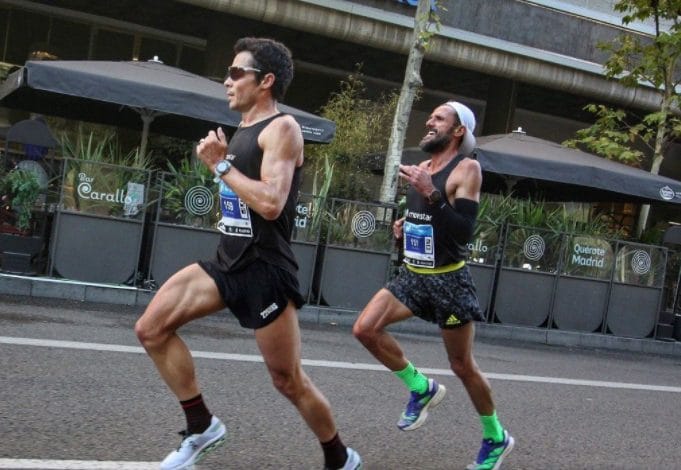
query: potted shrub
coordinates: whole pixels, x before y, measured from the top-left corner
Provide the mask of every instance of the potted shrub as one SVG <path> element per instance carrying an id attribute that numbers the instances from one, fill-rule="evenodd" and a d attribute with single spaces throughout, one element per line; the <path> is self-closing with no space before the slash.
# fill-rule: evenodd
<path id="1" fill-rule="evenodd" d="M 33 236 L 35 221 L 33 217 L 33 208 L 41 193 L 40 185 L 36 176 L 33 172 L 17 168 L 8 172 L 0 178 L 0 196 L 2 204 L 0 208 L 0 253 L 2 257 L 2 270 L 11 272 L 24 273 L 33 273 L 32 264 L 43 249 L 44 242 L 43 236 Z"/>

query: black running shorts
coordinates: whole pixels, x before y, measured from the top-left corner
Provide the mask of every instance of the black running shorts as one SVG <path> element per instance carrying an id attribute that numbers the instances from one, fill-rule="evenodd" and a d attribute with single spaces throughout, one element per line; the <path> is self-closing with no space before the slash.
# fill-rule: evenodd
<path id="1" fill-rule="evenodd" d="M 415 273 L 401 265 L 398 275 L 385 287 L 416 316 L 432 323 L 437 323 L 439 327 L 445 329 L 461 327 L 472 320 L 483 320 L 474 283 L 467 265 L 456 270 L 440 274 L 423 274 Z"/>
<path id="2" fill-rule="evenodd" d="M 262 328 L 275 320 L 285 309 L 290 299 L 298 309 L 303 306 L 305 302 L 299 291 L 299 285 L 297 277 L 293 274 L 283 269 L 260 260 L 258 260 L 242 269 L 235 272 L 227 272 L 214 260 L 212 261 L 199 261 L 199 265 L 214 279 L 224 303 L 235 316 L 242 327 L 254 329 Z"/>

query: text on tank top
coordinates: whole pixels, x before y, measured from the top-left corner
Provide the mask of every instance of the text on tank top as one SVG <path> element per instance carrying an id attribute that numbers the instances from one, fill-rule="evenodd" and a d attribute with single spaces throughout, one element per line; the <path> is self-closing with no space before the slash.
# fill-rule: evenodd
<path id="1" fill-rule="evenodd" d="M 441 221 L 434 213 L 441 210 L 429 204 L 426 198 L 419 193 L 411 186 L 407 192 L 407 213 L 403 227 L 403 261 L 408 265 L 421 268 L 434 268 L 456 263 L 467 258 L 468 250 L 465 245 L 460 245 L 445 234 Z M 464 159 L 466 155 L 458 155 L 443 168 L 431 176 L 433 185 L 443 196 L 443 203 L 447 203 L 445 185 L 449 176 L 456 166 Z"/>

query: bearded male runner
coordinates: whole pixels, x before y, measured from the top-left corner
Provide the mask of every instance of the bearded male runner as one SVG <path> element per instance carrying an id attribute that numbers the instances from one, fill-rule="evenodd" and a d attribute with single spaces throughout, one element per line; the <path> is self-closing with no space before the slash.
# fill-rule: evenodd
<path id="1" fill-rule="evenodd" d="M 404 354 L 395 338 L 384 329 L 389 325 L 416 316 L 439 326 L 451 368 L 463 384 L 480 418 L 483 431 L 482 445 L 475 462 L 467 467 L 476 470 L 497 470 L 514 445 L 514 440 L 502 426 L 497 416 L 489 383 L 479 369 L 473 357 L 474 321 L 482 319 L 474 284 L 465 262 L 477 215 L 482 179 L 480 164 L 469 156 L 475 145 L 475 116 L 469 108 L 459 102 L 451 101 L 435 108 L 426 123 L 427 132 L 420 144 L 421 149 L 430 154 L 431 158 L 417 165 L 400 165 L 399 174 L 410 186 L 407 195 L 407 215 L 394 223 L 393 230 L 396 238 L 403 239 L 404 263 L 397 277 L 376 293 L 358 317 L 353 329 L 354 335 L 373 355 L 399 378 L 411 392 L 408 404 L 397 425 L 403 431 L 415 430 L 423 425 L 430 410 L 441 402 L 446 392 L 445 387 L 417 370 Z"/>

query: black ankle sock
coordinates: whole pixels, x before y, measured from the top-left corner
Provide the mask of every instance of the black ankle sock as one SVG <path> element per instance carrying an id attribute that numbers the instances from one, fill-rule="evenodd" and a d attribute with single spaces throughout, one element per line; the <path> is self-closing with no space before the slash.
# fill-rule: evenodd
<path id="1" fill-rule="evenodd" d="M 189 435 L 202 433 L 204 431 L 210 426 L 212 416 L 205 405 L 201 393 L 195 397 L 188 400 L 180 401 L 180 403 L 185 413 L 187 424 L 187 432 Z"/>
<path id="2" fill-rule="evenodd" d="M 321 444 L 324 453 L 325 463 L 325 469 L 339 469 L 343 467 L 347 459 L 347 451 L 345 446 L 340 438 L 337 432 L 336 435 L 329 441 Z"/>

